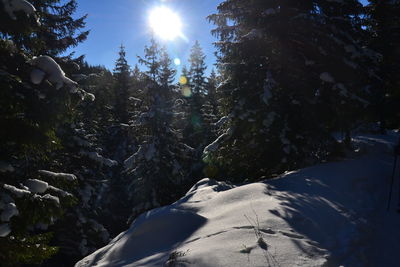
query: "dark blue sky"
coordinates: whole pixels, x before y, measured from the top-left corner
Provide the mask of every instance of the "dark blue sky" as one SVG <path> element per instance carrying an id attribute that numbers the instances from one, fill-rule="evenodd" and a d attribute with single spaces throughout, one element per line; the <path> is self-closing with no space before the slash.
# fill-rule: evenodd
<path id="1" fill-rule="evenodd" d="M 148 23 L 148 16 L 150 11 L 155 7 L 162 5 L 166 6 L 170 8 L 180 15 L 183 25 L 183 32 L 187 40 L 178 39 L 173 41 L 164 41 L 168 48 L 171 58 L 180 58 L 183 63 L 186 63 L 191 48 L 195 40 L 199 40 L 202 47 L 207 57 L 208 73 L 210 72 L 215 59 L 213 54 L 215 50 L 212 44 L 215 40 L 210 32 L 214 26 L 207 21 L 206 17 L 211 14 L 216 12 L 216 8 L 222 0 L 114 0 L 110 1 L 88 0 L 78 0 L 78 8 L 76 16 L 81 16 L 88 13 L 87 24 L 87 29 L 92 30 L 87 40 L 74 49 L 77 56 L 85 53 L 87 62 L 93 65 L 103 65 L 110 69 L 113 69 L 116 58 L 117 60 L 119 47 L 122 42 L 126 48 L 128 63 L 132 66 L 137 63 L 137 59 L 136 54 L 142 56 L 144 47 L 149 42 L 150 36 L 150 31 Z M 368 0 L 360 0 L 365 4 Z"/>
<path id="2" fill-rule="evenodd" d="M 180 15 L 183 25 L 183 32 L 188 40 L 178 39 L 171 41 L 164 41 L 168 48 L 172 58 L 180 58 L 184 63 L 187 59 L 195 40 L 199 40 L 202 47 L 207 57 L 207 64 L 211 66 L 215 62 L 213 42 L 215 40 L 210 32 L 214 25 L 207 22 L 206 17 L 215 12 L 218 5 L 223 0 L 116 0 L 110 1 L 88 0 L 80 0 L 78 3 L 77 17 L 88 13 L 87 23 L 87 27 L 91 32 L 87 40 L 74 49 L 77 56 L 85 53 L 87 62 L 93 65 L 103 65 L 110 69 L 112 69 L 117 58 L 120 44 L 123 43 L 126 48 L 128 63 L 132 66 L 137 63 L 137 59 L 136 55 L 143 55 L 144 46 L 149 43 L 150 33 L 148 22 L 148 14 L 152 8 L 162 5 L 167 6 Z"/>

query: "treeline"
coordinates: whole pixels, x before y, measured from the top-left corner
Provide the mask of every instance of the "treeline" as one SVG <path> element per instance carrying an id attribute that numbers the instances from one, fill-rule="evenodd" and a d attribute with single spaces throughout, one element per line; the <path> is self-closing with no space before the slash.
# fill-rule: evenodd
<path id="1" fill-rule="evenodd" d="M 6 267 L 40 263 L 44 266 L 71 266 L 79 259 L 108 242 L 142 212 L 177 201 L 198 180 L 204 176 L 239 183 L 257 181 L 293 169 L 338 158 L 351 148 L 351 133 L 358 130 L 374 130 L 378 132 L 400 127 L 400 86 L 398 78 L 400 59 L 400 1 L 371 1 L 365 8 L 356 0 L 336 1 L 225 0 L 218 7 L 218 12 L 208 17 L 216 26 L 217 69 L 207 77 L 205 56 L 197 41 L 192 48 L 187 67 L 183 67 L 179 77 L 165 48 L 152 38 L 138 61 L 141 66 L 132 67 L 122 45 L 113 70 L 88 64 L 83 57 L 61 56 L 68 49 L 85 40 L 88 34 L 84 29 L 86 17 L 72 19 L 77 4 L 75 0 L 64 2 L 56 0 L 38 1 L 5 0 L 0 3 L 0 260 Z"/>

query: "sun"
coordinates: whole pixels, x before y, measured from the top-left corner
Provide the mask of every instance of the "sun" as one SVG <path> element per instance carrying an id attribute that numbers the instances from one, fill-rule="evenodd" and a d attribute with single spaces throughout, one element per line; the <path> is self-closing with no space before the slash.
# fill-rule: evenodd
<path id="1" fill-rule="evenodd" d="M 155 7 L 150 13 L 149 18 L 150 26 L 153 30 L 154 34 L 163 39 L 168 40 L 173 40 L 182 35 L 182 24 L 179 16 L 174 12 L 170 9 L 164 6 L 160 7 Z"/>

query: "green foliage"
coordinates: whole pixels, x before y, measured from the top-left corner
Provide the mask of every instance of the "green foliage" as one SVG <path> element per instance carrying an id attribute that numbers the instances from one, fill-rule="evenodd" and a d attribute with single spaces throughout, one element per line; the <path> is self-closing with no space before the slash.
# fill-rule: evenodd
<path id="1" fill-rule="evenodd" d="M 115 103 L 114 108 L 115 114 L 118 120 L 123 123 L 127 123 L 129 119 L 128 116 L 128 101 L 130 88 L 131 84 L 130 73 L 130 67 L 127 62 L 125 49 L 123 45 L 121 45 L 119 53 L 119 57 L 116 62 L 113 74 L 115 78 Z"/>
<path id="2" fill-rule="evenodd" d="M 39 264 L 56 253 L 59 249 L 48 245 L 52 238 L 51 230 L 46 229 L 64 216 L 65 209 L 77 204 L 77 199 L 65 190 L 71 190 L 77 186 L 76 182 L 69 182 L 60 178 L 54 179 L 37 174 L 39 169 L 62 169 L 63 163 L 57 161 L 55 155 L 63 150 L 62 141 L 63 137 L 59 130 L 60 126 L 70 121 L 81 98 L 86 93 L 79 89 L 75 95 L 65 86 L 59 89 L 45 78 L 39 83 L 32 83 L 31 76 L 34 68 L 29 61 L 35 56 L 50 55 L 70 75 L 71 57 L 59 58 L 55 57 L 85 39 L 89 32 L 78 32 L 84 25 L 85 16 L 74 20 L 71 16 L 76 9 L 76 1 L 61 2 L 57 0 L 37 1 L 32 2 L 38 11 L 33 14 L 17 12 L 15 20 L 5 12 L 2 1 L 0 5 L 0 138 L 0 161 L 9 166 L 8 170 L 0 173 L 0 191 L 1 213 L 6 205 L 14 205 L 14 216 L 10 218 L 2 218 L 1 224 L 11 228 L 11 232 L 0 240 L 0 260 L 2 265 L 17 266 L 25 264 Z M 28 191 L 30 181 L 47 185 L 43 192 L 35 192 L 35 185 Z M 39 179 L 36 182 L 28 179 Z"/>
<path id="3" fill-rule="evenodd" d="M 365 88 L 367 78 L 374 75 L 366 69 L 367 54 L 360 41 L 361 25 L 357 19 L 362 9 L 357 1 L 336 2 L 324 1 L 268 1 L 256 0 L 245 3 L 237 0 L 225 0 L 218 8 L 218 13 L 208 17 L 217 26 L 213 32 L 220 40 L 216 44 L 218 51 L 218 65 L 224 81 L 218 88 L 222 114 L 231 120 L 218 132 L 221 137 L 206 153 L 209 161 L 219 169 L 221 178 L 227 176 L 239 181 L 246 177 L 253 179 L 314 163 L 326 159 L 335 142 L 330 133 L 336 131 L 346 132 L 348 136 L 354 124 L 362 119 L 362 111 L 368 103 L 364 98 L 369 95 Z"/>
<path id="4" fill-rule="evenodd" d="M 0 261 L 2 262 L 2 266 L 6 267 L 10 267 L 21 266 L 27 264 L 41 264 L 47 259 L 51 257 L 57 253 L 58 248 L 46 245 L 46 244 L 50 242 L 52 235 L 51 233 L 46 233 L 44 234 L 38 234 L 31 236 L 27 237 L 26 235 L 14 235 L 3 238 L 0 238 Z"/>

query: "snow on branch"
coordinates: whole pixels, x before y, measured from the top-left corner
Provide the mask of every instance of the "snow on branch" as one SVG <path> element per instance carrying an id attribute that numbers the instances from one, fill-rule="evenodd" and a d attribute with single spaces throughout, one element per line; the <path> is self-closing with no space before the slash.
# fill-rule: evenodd
<path id="1" fill-rule="evenodd" d="M 233 131 L 232 128 L 229 128 L 226 132 L 221 135 L 214 141 L 210 144 L 204 148 L 203 153 L 204 154 L 208 154 L 215 151 L 219 149 L 220 144 L 231 136 Z"/>
<path id="2" fill-rule="evenodd" d="M 108 167 L 112 167 L 118 165 L 118 163 L 117 161 L 106 158 L 103 157 L 103 156 L 96 152 L 82 151 L 81 150 L 80 155 L 85 156 L 96 162 L 101 166 L 105 165 Z"/>
<path id="3" fill-rule="evenodd" d="M 77 180 L 77 178 L 74 174 L 62 173 L 57 173 L 45 170 L 39 170 L 38 173 L 48 177 L 59 179 L 64 179 L 68 181 L 73 181 Z"/>
<path id="4" fill-rule="evenodd" d="M 44 193 L 48 188 L 48 183 L 37 179 L 29 179 L 24 182 L 25 184 L 29 189 L 32 193 Z"/>
<path id="5" fill-rule="evenodd" d="M 34 6 L 32 4 L 25 0 L 2 0 L 4 8 L 4 9 L 11 19 L 15 20 L 17 19 L 16 14 L 16 12 L 22 11 L 23 12 L 29 17 L 31 16 L 35 17 L 38 24 L 40 25 L 39 21 L 35 14 L 36 10 Z"/>
<path id="6" fill-rule="evenodd" d="M 9 203 L 4 206 L 3 211 L 0 216 L 1 221 L 5 222 L 9 222 L 12 217 L 19 215 L 19 212 L 15 203 Z"/>
<path id="7" fill-rule="evenodd" d="M 23 189 L 20 189 L 14 186 L 8 184 L 4 184 L 3 187 L 4 189 L 8 191 L 14 195 L 18 198 L 25 197 L 23 196 L 30 195 L 31 193 L 31 192 L 27 190 Z"/>
<path id="8" fill-rule="evenodd" d="M 69 87 L 71 93 L 76 93 L 78 84 L 74 81 L 65 76 L 65 74 L 60 66 L 54 59 L 49 56 L 38 56 L 40 57 L 35 57 L 31 60 L 27 62 L 33 66 L 37 68 L 31 72 L 31 79 L 32 83 L 37 84 L 41 84 L 45 77 L 51 83 L 56 85 L 57 90 L 61 88 L 65 85 Z"/>

